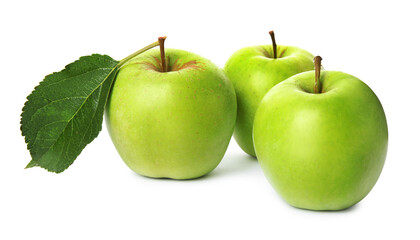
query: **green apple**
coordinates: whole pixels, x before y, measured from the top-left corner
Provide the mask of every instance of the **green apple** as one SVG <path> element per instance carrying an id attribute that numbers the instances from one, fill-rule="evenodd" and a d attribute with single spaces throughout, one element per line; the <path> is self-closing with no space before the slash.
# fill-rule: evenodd
<path id="1" fill-rule="evenodd" d="M 296 74 L 304 71 L 313 70 L 313 62 L 312 64 L 313 55 L 306 51 L 296 47 L 290 46 L 282 46 L 276 45 L 274 38 L 274 33 L 271 31 L 273 45 L 252 46 L 240 49 L 231 56 L 225 65 L 224 69 L 228 77 L 232 82 L 236 92 L 238 108 L 236 123 L 234 133 L 234 138 L 243 151 L 255 157 L 255 152 L 252 140 L 252 130 L 255 113 L 263 96 L 274 86 L 280 82 Z"/>
<path id="2" fill-rule="evenodd" d="M 208 60 L 198 55 L 186 51 L 173 49 L 166 49 L 166 57 L 160 57 L 165 55 L 162 41 L 160 53 L 158 49 L 150 50 L 129 61 L 120 69 L 116 79 L 106 107 L 106 121 L 109 133 L 118 152 L 126 164 L 135 172 L 141 175 L 156 178 L 189 179 L 200 177 L 212 171 L 220 162 L 224 155 L 233 132 L 236 116 L 236 99 L 234 89 L 231 83 L 220 68 Z"/>
<path id="3" fill-rule="evenodd" d="M 354 76 L 339 71 L 324 71 L 320 74 L 320 58 L 316 56 L 316 71 L 310 71 L 298 74 L 273 87 L 262 100 L 255 117 L 253 136 L 257 157 L 265 175 L 274 188 L 290 205 L 300 208 L 315 210 L 339 210 L 347 208 L 362 200 L 370 191 L 377 181 L 383 168 L 387 152 L 388 134 L 386 118 L 379 99 L 367 85 Z M 314 78 L 316 83 L 314 88 Z"/>

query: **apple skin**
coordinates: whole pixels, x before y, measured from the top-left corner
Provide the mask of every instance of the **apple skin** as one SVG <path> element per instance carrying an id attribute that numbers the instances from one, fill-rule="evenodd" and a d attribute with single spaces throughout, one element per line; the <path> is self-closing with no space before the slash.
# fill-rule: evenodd
<path id="1" fill-rule="evenodd" d="M 117 150 L 123 160 L 133 171 L 141 175 L 156 178 L 189 179 L 200 177 L 210 172 L 219 164 L 225 153 L 233 132 L 236 116 L 236 99 L 234 89 L 231 83 L 220 68 L 208 60 L 198 55 L 186 51 L 173 49 L 165 49 L 169 72 L 161 72 L 160 52 L 157 48 L 146 52 L 131 60 L 120 69 L 116 79 L 106 107 L 106 120 L 108 131 Z"/>
<path id="2" fill-rule="evenodd" d="M 239 146 L 249 155 L 256 156 L 252 139 L 252 130 L 255 113 L 261 100 L 268 91 L 274 86 L 280 82 L 298 73 L 314 69 L 313 64 L 313 55 L 310 53 L 297 47 L 277 45 L 277 51 L 279 58 L 273 59 L 273 49 L 272 45 L 262 45 L 243 48 L 235 52 L 227 61 L 224 68 L 226 74 L 233 84 L 236 92 L 238 107 L 236 123 L 234 131 L 234 137 Z"/>
<path id="3" fill-rule="evenodd" d="M 253 132 L 253 136 L 257 157 L 265 175 L 274 188 L 289 204 L 298 208 L 317 210 L 339 210 L 347 208 L 362 200 L 370 191 L 377 181 L 383 168 L 387 152 L 388 138 L 387 122 L 384 111 L 379 100 L 371 89 L 365 83 L 353 76 L 341 72 L 331 71 L 322 71 L 320 79 L 322 90 L 320 94 L 313 94 L 313 90 L 315 75 L 314 71 L 309 71 L 294 76 L 273 87 L 263 99 L 256 113 Z"/>

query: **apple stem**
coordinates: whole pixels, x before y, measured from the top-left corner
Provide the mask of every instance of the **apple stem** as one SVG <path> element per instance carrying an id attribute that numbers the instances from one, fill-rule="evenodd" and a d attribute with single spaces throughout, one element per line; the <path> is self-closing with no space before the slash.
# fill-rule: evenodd
<path id="1" fill-rule="evenodd" d="M 138 55 L 148 50 L 157 46 L 159 46 L 159 42 L 157 41 L 153 43 L 148 45 L 145 47 L 131 54 L 125 58 L 120 61 L 117 65 L 117 68 L 120 68 L 127 62 Z"/>
<path id="2" fill-rule="evenodd" d="M 275 39 L 274 31 L 269 31 L 269 33 L 271 37 L 273 47 L 273 51 L 274 59 L 278 58 L 277 57 L 277 47 Z"/>
<path id="3" fill-rule="evenodd" d="M 161 57 L 162 71 L 163 72 L 167 72 L 166 58 L 165 55 L 164 42 L 166 38 L 166 36 L 162 37 L 159 37 L 158 40 L 160 48 Z"/>
<path id="4" fill-rule="evenodd" d="M 315 56 L 313 60 L 314 61 L 315 71 L 315 78 L 314 93 L 320 93 L 321 91 L 320 75 L 321 69 L 321 64 L 322 58 L 319 56 Z"/>

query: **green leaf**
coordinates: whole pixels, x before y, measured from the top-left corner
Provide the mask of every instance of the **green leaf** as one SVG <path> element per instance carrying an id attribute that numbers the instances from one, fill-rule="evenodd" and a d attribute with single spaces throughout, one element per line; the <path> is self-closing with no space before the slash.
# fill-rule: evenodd
<path id="1" fill-rule="evenodd" d="M 85 56 L 66 66 L 64 70 L 48 75 L 27 98 L 21 117 L 21 130 L 32 158 L 26 168 L 39 166 L 53 172 L 60 173 L 71 165 L 87 144 L 96 138 L 101 129 L 105 105 L 118 69 L 117 66 L 119 62 L 106 55 L 94 54 L 90 56 Z"/>
<path id="2" fill-rule="evenodd" d="M 32 158 L 27 168 L 38 166 L 57 173 L 62 172 L 71 165 L 87 144 L 97 137 L 102 127 L 103 116 L 107 99 L 118 70 L 129 60 L 150 49 L 159 45 L 158 40 L 130 55 L 119 62 L 106 55 L 95 54 L 82 57 L 78 60 L 66 66 L 64 70 L 48 75 L 35 89 L 28 97 L 21 114 L 21 130 Z"/>

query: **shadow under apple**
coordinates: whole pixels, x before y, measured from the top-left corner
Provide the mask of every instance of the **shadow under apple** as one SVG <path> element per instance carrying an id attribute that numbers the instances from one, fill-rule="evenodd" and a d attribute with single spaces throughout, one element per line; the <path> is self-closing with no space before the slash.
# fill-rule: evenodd
<path id="1" fill-rule="evenodd" d="M 132 172 L 133 175 L 144 178 L 152 180 L 161 181 L 199 181 L 217 178 L 225 176 L 230 176 L 234 174 L 237 174 L 242 172 L 255 170 L 260 167 L 256 158 L 244 153 L 234 153 L 232 154 L 226 154 L 219 165 L 210 173 L 205 175 L 198 178 L 188 179 L 184 179 L 178 180 L 180 179 L 162 178 L 154 178 L 145 176 Z"/>

